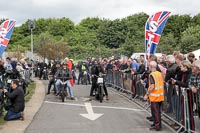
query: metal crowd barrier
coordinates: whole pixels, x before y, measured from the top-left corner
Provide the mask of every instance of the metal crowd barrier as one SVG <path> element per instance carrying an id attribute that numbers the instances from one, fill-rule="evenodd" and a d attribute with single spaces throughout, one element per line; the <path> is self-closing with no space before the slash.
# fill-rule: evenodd
<path id="1" fill-rule="evenodd" d="M 192 132 L 190 133 L 200 132 L 200 92 L 196 94 L 194 94 L 188 89 L 179 88 L 178 86 L 171 85 L 166 83 L 165 86 L 165 101 L 163 102 L 162 113 L 162 119 L 172 126 L 173 124 L 173 127 L 176 131 L 178 133 L 182 131 Z M 150 103 L 143 100 L 143 96 L 146 94 L 146 90 L 147 90 L 144 86 L 140 81 L 141 75 L 134 75 L 130 73 L 124 73 L 119 71 L 115 71 L 109 70 L 107 71 L 106 84 L 107 84 L 114 88 L 123 93 L 139 105 L 147 109 L 150 107 Z M 176 126 L 174 126 L 174 123 L 176 123 Z"/>

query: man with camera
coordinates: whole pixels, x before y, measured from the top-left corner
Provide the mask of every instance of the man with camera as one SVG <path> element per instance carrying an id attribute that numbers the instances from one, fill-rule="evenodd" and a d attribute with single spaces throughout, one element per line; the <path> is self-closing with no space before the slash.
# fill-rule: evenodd
<path id="1" fill-rule="evenodd" d="M 10 101 L 11 104 L 9 105 L 5 105 L 5 110 L 7 110 L 8 111 L 5 117 L 4 116 L 4 120 L 8 120 L 6 121 L 20 119 L 20 120 L 24 120 L 23 113 L 25 106 L 24 93 L 23 89 L 19 86 L 19 81 L 17 80 L 13 80 L 11 84 L 11 86 L 13 90 L 12 92 L 8 92 L 7 89 L 4 89 L 0 91 L 4 91 L 4 92 L 6 96 Z"/>

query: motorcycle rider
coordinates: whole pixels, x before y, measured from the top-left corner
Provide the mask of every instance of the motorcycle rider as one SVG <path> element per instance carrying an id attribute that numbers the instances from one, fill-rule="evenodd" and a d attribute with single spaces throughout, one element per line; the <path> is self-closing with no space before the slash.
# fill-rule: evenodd
<path id="1" fill-rule="evenodd" d="M 51 67 L 51 70 L 49 76 L 50 77 L 52 78 L 49 79 L 48 88 L 47 95 L 50 94 L 50 90 L 52 85 L 54 85 L 54 94 L 56 94 L 55 85 L 55 76 L 56 72 L 60 67 L 60 62 L 59 61 L 55 62 Z"/>
<path id="2" fill-rule="evenodd" d="M 97 60 L 94 60 L 94 64 L 91 69 L 92 80 L 92 84 L 90 92 L 90 97 L 94 96 L 93 95 L 93 91 L 97 88 L 97 81 L 98 77 L 96 76 L 99 76 L 99 73 L 103 73 L 104 74 L 105 73 L 101 65 L 99 64 L 98 64 Z M 103 86 L 106 97 L 106 100 L 109 100 L 108 95 L 107 89 L 104 82 L 103 81 Z"/>
<path id="3" fill-rule="evenodd" d="M 55 75 L 57 80 L 56 81 L 55 85 L 56 91 L 56 95 L 59 95 L 60 89 L 60 87 L 61 79 L 64 78 L 64 80 L 67 80 L 67 88 L 68 88 L 71 99 L 74 100 L 73 90 L 72 89 L 71 85 L 70 80 L 72 77 L 72 76 L 68 68 L 67 67 L 66 62 L 63 63 L 61 68 L 57 69 L 57 71 Z"/>
<path id="4" fill-rule="evenodd" d="M 86 63 L 87 62 L 82 62 L 82 64 L 80 66 L 79 70 L 78 83 L 78 85 L 82 76 L 83 78 L 84 72 L 85 70 L 87 73 L 87 79 L 90 85 L 89 69 Z"/>
<path id="5" fill-rule="evenodd" d="M 44 78 L 44 76 L 43 73 L 45 66 L 47 70 L 47 65 L 44 60 L 43 62 L 39 63 L 40 71 L 39 79 L 41 80 L 42 74 Z"/>

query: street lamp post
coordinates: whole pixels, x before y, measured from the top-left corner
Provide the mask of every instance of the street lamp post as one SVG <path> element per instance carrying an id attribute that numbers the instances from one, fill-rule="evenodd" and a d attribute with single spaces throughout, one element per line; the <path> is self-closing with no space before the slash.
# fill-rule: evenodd
<path id="1" fill-rule="evenodd" d="M 31 58 L 33 61 L 33 30 L 35 27 L 35 22 L 33 20 L 29 20 L 28 23 L 29 28 L 31 31 Z"/>
<path id="2" fill-rule="evenodd" d="M 31 27 L 31 58 L 33 61 L 33 29 Z"/>

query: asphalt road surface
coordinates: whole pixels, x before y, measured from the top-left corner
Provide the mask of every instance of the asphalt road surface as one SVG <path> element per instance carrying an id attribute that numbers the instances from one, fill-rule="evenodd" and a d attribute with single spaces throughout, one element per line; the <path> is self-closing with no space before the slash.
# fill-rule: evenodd
<path id="1" fill-rule="evenodd" d="M 53 95 L 53 92 L 45 97 L 45 101 L 44 101 L 42 106 L 25 132 L 28 133 L 141 133 L 156 132 L 154 131 L 150 131 L 149 128 L 151 123 L 146 120 L 147 113 L 142 109 L 132 102 L 119 95 L 114 91 L 108 89 L 109 97 L 109 101 L 104 100 L 102 104 L 94 99 L 91 101 L 88 100 L 88 98 L 91 85 L 74 85 L 73 89 L 75 97 L 75 100 L 66 99 L 64 103 L 61 102 L 61 97 Z M 166 133 L 170 133 L 173 131 L 168 128 L 162 124 L 163 128 L 158 132 Z M 44 81 L 45 86 L 47 86 L 48 81 Z"/>

